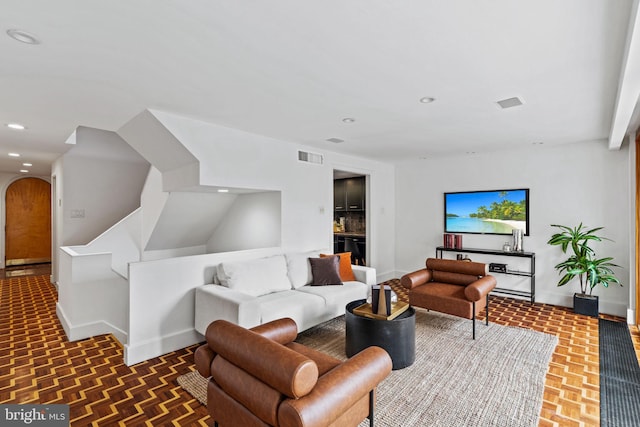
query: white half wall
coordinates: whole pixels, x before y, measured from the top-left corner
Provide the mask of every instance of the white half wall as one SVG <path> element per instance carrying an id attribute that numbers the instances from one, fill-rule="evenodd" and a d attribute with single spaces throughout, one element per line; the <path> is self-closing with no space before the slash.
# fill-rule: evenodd
<path id="1" fill-rule="evenodd" d="M 634 174 L 630 167 L 628 146 L 618 151 L 609 151 L 604 141 L 578 143 L 552 147 L 536 146 L 526 150 L 442 157 L 402 163 L 396 167 L 396 253 L 395 260 L 398 276 L 423 267 L 426 258 L 435 256 L 435 247 L 442 244 L 444 217 L 443 192 L 521 188 L 530 188 L 530 236 L 524 237 L 524 251 L 536 252 L 536 301 L 571 307 L 573 293 L 579 288 L 576 283 L 557 288 L 558 274 L 553 267 L 564 259 L 560 249 L 545 244 L 555 231 L 550 224 L 574 226 L 582 222 L 590 227 L 604 226 L 603 235 L 613 240 L 594 244 L 598 256 L 612 256 L 621 267 L 617 272 L 625 287 L 598 288 L 593 293 L 600 296 L 600 312 L 626 317 L 630 302 L 629 296 L 634 282 L 630 261 L 629 250 L 634 233 L 630 217 L 632 210 L 630 181 Z M 511 239 L 507 236 L 464 234 L 463 246 L 493 249 L 501 249 L 503 243 Z M 496 274 L 500 286 L 523 290 L 529 285 L 527 279 Z M 513 259 L 470 256 L 477 261 L 512 263 Z"/>
<path id="2" fill-rule="evenodd" d="M 126 279 L 118 274 L 111 268 L 112 262 L 111 253 L 80 254 L 68 247 L 59 249 L 60 270 L 58 301 L 56 307 L 57 315 L 70 342 L 98 335 L 110 333 L 123 344 L 127 343 L 128 339 L 129 320 L 128 316 L 129 298 L 129 285 Z"/>
<path id="3" fill-rule="evenodd" d="M 130 264 L 129 275 L 130 304 L 129 309 L 129 332 L 128 341 L 125 347 L 125 364 L 131 365 L 202 341 L 204 337 L 194 330 L 195 318 L 195 288 L 202 285 L 212 283 L 216 265 L 224 261 L 233 261 L 270 256 L 281 252 L 280 248 L 261 249 L 218 254 L 208 254 L 135 263 Z"/>

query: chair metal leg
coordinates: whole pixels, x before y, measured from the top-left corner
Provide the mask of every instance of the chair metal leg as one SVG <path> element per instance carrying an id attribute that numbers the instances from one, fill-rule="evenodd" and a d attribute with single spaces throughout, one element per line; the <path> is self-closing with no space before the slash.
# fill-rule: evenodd
<path id="1" fill-rule="evenodd" d="M 489 321 L 489 294 L 487 294 L 486 297 L 486 324 L 488 327 Z"/>
<path id="2" fill-rule="evenodd" d="M 369 415 L 368 417 L 370 421 L 370 427 L 374 427 L 374 400 L 375 396 L 374 394 L 374 390 L 370 390 L 369 407 Z"/>
<path id="3" fill-rule="evenodd" d="M 475 301 L 473 301 L 472 306 L 473 313 L 472 314 L 472 336 L 475 341 L 476 323 L 476 317 L 475 313 L 476 309 Z"/>

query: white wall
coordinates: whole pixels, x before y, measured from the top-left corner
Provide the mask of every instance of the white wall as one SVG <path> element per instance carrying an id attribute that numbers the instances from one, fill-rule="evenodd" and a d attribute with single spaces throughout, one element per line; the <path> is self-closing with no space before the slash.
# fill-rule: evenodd
<path id="1" fill-rule="evenodd" d="M 55 221 L 52 232 L 54 256 L 57 257 L 57 247 L 86 244 L 122 219 L 140 206 L 140 194 L 149 170 L 149 164 L 123 140 L 116 133 L 91 128 L 79 127 L 66 142 L 73 147 L 54 162 L 52 172 L 56 185 L 54 190 L 57 200 L 53 202 L 54 215 Z M 57 282 L 57 259 L 51 260 L 55 266 L 52 270 L 53 281 Z M 85 216 L 72 215 L 81 212 Z"/>
<path id="2" fill-rule="evenodd" d="M 140 194 L 150 166 L 115 133 L 87 128 L 79 128 L 76 132 L 77 145 L 62 156 L 63 160 L 56 169 L 57 180 L 62 186 L 59 196 L 61 200 L 60 213 L 63 229 L 59 235 L 59 246 L 64 246 L 86 244 L 140 206 Z M 71 217 L 74 211 L 84 212 L 84 217 Z M 105 153 L 119 153 L 117 157 Z"/>
<path id="3" fill-rule="evenodd" d="M 200 162 L 200 185 L 281 191 L 282 227 L 281 246 L 286 250 L 302 250 L 333 246 L 332 224 L 333 218 L 333 169 L 348 170 L 370 176 L 370 190 L 368 196 L 369 248 L 369 264 L 377 269 L 379 280 L 394 272 L 394 234 L 395 218 L 392 206 L 394 202 L 394 165 L 371 160 L 343 155 L 261 136 L 157 111 L 152 112 L 158 119 Z M 318 165 L 300 162 L 297 158 L 297 150 L 316 152 L 324 156 L 324 165 Z"/>
<path id="4" fill-rule="evenodd" d="M 213 233 L 207 245 L 207 253 L 213 253 L 234 251 L 261 248 L 278 247 L 281 243 L 280 238 L 282 230 L 281 221 L 281 194 L 277 192 L 261 192 L 263 193 L 242 194 L 237 196 L 232 205 Z"/>
<path id="5" fill-rule="evenodd" d="M 170 193 L 145 247 L 145 251 L 153 251 L 200 246 L 204 249 L 209 238 L 213 233 L 217 225 L 227 214 L 229 208 L 238 196 L 234 194 L 222 194 L 206 192 L 179 192 Z"/>
<path id="6" fill-rule="evenodd" d="M 528 150 L 442 157 L 399 164 L 396 169 L 396 253 L 395 260 L 398 276 L 423 267 L 425 259 L 435 255 L 434 248 L 442 244 L 443 224 L 443 192 L 530 188 L 530 236 L 524 237 L 524 251 L 536 252 L 536 301 L 572 307 L 572 296 L 579 285 L 556 286 L 559 277 L 553 266 L 564 259 L 560 249 L 545 244 L 555 230 L 549 225 L 554 223 L 573 226 L 582 222 L 591 227 L 604 226 L 603 234 L 615 241 L 599 243 L 594 248 L 599 256 L 613 256 L 621 268 L 617 272 L 625 287 L 603 288 L 597 289 L 594 294 L 600 295 L 600 311 L 625 317 L 629 301 L 630 288 L 634 282 L 629 264 L 629 250 L 634 231 L 630 229 L 632 206 L 630 199 L 630 172 L 629 151 L 625 146 L 619 151 L 608 151 L 605 141 L 579 143 L 553 147 L 535 146 Z M 466 247 L 500 249 L 508 237 L 488 235 L 464 235 L 463 242 Z M 499 275 L 499 285 L 523 290 L 527 285 L 526 279 Z M 492 259 L 475 256 L 478 261 L 491 262 Z M 509 263 L 514 260 L 502 258 L 494 261 Z"/>
<path id="7" fill-rule="evenodd" d="M 140 261 L 142 251 L 140 241 L 141 234 L 142 210 L 139 208 L 111 227 L 87 245 L 64 247 L 69 249 L 74 254 L 84 255 L 101 254 L 110 254 L 110 268 L 123 278 L 128 278 L 128 263 Z"/>

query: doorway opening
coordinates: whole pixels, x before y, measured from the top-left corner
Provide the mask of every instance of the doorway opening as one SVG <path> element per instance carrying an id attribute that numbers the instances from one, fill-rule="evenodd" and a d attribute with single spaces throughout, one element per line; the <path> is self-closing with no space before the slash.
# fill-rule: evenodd
<path id="1" fill-rule="evenodd" d="M 12 267 L 46 263 L 51 263 L 51 184 L 43 179 L 30 177 L 18 179 L 8 186 L 5 197 L 5 267 L 8 269 Z"/>
<path id="2" fill-rule="evenodd" d="M 334 253 L 350 252 L 353 265 L 366 265 L 369 258 L 367 240 L 370 219 L 367 214 L 369 179 L 368 175 L 340 170 L 334 170 L 333 174 L 334 192 L 333 223 Z"/>

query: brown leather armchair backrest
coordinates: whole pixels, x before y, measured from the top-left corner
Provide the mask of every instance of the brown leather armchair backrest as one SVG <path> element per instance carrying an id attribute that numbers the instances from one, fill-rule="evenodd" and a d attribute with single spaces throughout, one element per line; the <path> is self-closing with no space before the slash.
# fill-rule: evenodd
<path id="1" fill-rule="evenodd" d="M 213 352 L 235 365 L 286 396 L 293 398 L 298 398 L 307 394 L 312 390 L 317 382 L 319 373 L 315 362 L 299 353 L 256 333 L 226 321 L 219 320 L 212 323 L 207 330 L 207 341 Z M 214 370 L 212 364 L 212 375 Z"/>
<path id="2" fill-rule="evenodd" d="M 486 264 L 475 262 L 443 259 L 429 258 L 426 261 L 426 268 L 431 271 L 431 281 L 445 283 L 455 284 L 465 286 L 474 282 L 488 273 Z"/>

